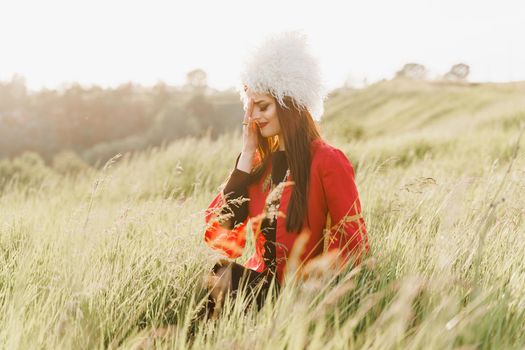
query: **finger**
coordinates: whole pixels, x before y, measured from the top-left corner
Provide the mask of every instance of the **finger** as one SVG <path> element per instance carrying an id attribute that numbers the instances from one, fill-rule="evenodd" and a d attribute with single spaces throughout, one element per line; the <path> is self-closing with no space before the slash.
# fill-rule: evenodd
<path id="1" fill-rule="evenodd" d="M 248 102 L 248 104 L 244 117 L 244 122 L 249 122 L 249 119 L 251 119 L 251 115 L 253 111 L 253 105 L 254 107 L 253 99 L 250 98 Z"/>
<path id="2" fill-rule="evenodd" d="M 249 99 L 247 104 L 245 110 L 243 121 L 245 122 L 247 121 L 247 117 L 250 107 L 250 99 Z"/>

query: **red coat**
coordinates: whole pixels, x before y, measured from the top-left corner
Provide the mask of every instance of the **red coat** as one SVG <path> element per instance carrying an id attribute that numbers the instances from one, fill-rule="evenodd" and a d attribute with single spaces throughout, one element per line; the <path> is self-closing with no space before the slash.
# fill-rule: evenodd
<path id="1" fill-rule="evenodd" d="M 345 263 L 351 255 L 359 262 L 363 254 L 369 251 L 369 247 L 365 224 L 361 212 L 361 206 L 354 178 L 354 171 L 351 163 L 341 150 L 328 144 L 323 140 L 315 140 L 311 146 L 310 189 L 308 199 L 308 214 L 303 225 L 303 230 L 306 234 L 307 240 L 299 259 L 303 263 L 323 253 L 324 241 L 324 230 L 328 220 L 332 223 L 327 244 L 327 250 L 338 250 Z M 259 181 L 248 186 L 249 205 L 249 214 L 245 221 L 230 231 L 219 225 L 216 219 L 225 202 L 222 191 L 217 194 L 210 204 L 205 215 L 206 228 L 205 233 L 205 242 L 211 247 L 221 252 L 229 258 L 241 257 L 246 240 L 246 231 L 250 217 L 255 246 L 255 253 L 243 266 L 261 272 L 266 268 L 263 258 L 265 237 L 259 232 L 260 220 L 255 219 L 263 214 L 264 204 L 269 191 L 263 192 L 262 183 L 267 174 L 271 174 L 271 165 Z M 278 216 L 276 227 L 276 242 L 277 278 L 283 283 L 286 263 L 299 234 L 287 232 L 284 216 Z M 279 212 L 286 213 L 293 186 L 286 186 L 281 196 Z M 256 164 L 260 159 L 256 156 L 253 163 Z M 290 175 L 289 181 L 294 181 Z"/>

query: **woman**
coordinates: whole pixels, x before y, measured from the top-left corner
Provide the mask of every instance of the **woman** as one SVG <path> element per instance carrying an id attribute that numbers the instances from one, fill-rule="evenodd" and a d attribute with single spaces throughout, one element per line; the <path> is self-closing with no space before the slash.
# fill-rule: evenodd
<path id="1" fill-rule="evenodd" d="M 208 279 L 211 293 L 207 306 L 209 312 L 217 312 L 218 304 L 227 295 L 245 285 L 261 307 L 272 285 L 278 291 L 285 279 L 287 262 L 296 255 L 301 266 L 323 253 L 336 252 L 339 269 L 350 262 L 358 263 L 369 247 L 352 165 L 342 151 L 326 143 L 321 137 L 316 123 L 323 111 L 324 94 L 318 62 L 306 51 L 306 37 L 296 32 L 289 32 L 269 39 L 258 48 L 246 65 L 242 77 L 241 97 L 246 105 L 243 126 L 243 145 L 233 170 L 222 188 L 206 210 L 205 243 L 232 259 L 241 256 L 246 240 L 246 231 L 250 221 L 255 243 L 255 254 L 243 265 L 222 258 L 214 267 Z"/>

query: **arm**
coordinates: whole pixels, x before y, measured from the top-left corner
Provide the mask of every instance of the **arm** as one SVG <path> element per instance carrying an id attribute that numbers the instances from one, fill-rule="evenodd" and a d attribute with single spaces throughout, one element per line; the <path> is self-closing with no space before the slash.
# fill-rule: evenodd
<path id="1" fill-rule="evenodd" d="M 213 200 L 207 208 L 205 216 L 206 227 L 205 236 L 205 242 L 213 249 L 220 251 L 228 257 L 235 258 L 240 256 L 245 245 L 246 237 L 245 231 L 248 219 L 248 192 L 247 188 L 250 176 L 250 174 L 240 169 L 244 161 L 242 152 L 237 158 L 236 163 L 236 167 L 230 175 L 224 188 Z M 247 158 L 251 162 L 252 158 Z"/>
<path id="2" fill-rule="evenodd" d="M 336 148 L 330 150 L 324 160 L 322 170 L 322 183 L 331 221 L 331 227 L 328 233 L 328 252 L 338 251 L 338 266 L 343 267 L 351 257 L 357 265 L 360 262 L 363 254 L 369 251 L 368 241 L 365 223 L 361 211 L 361 206 L 357 189 L 354 178 L 354 171 L 352 165 L 344 153 L 340 150 Z"/>
<path id="3" fill-rule="evenodd" d="M 243 154 L 240 154 L 237 158 L 235 168 L 228 179 L 226 184 L 222 192 L 224 198 L 227 204 L 220 213 L 226 218 L 218 223 L 225 228 L 232 230 L 231 229 L 244 221 L 248 215 L 248 193 L 247 188 L 250 178 L 250 173 L 244 171 L 239 169 L 239 160 Z"/>

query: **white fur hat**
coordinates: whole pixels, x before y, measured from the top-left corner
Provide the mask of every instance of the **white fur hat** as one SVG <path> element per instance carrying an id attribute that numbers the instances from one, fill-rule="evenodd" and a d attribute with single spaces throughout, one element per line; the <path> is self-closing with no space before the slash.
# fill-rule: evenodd
<path id="1" fill-rule="evenodd" d="M 320 67 L 316 58 L 310 54 L 306 35 L 298 31 L 287 31 L 282 33 L 271 35 L 245 58 L 244 65 L 240 75 L 240 81 L 237 88 L 246 109 L 248 98 L 244 89 L 245 84 L 251 91 L 259 93 L 269 93 L 274 96 L 280 105 L 288 109 L 283 100 L 286 95 L 292 97 L 294 104 L 307 109 L 315 120 L 319 121 L 324 111 L 324 101 L 327 95 L 326 85 L 323 80 Z"/>

